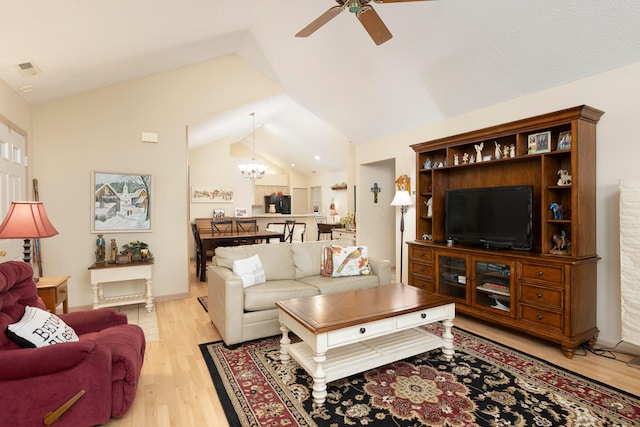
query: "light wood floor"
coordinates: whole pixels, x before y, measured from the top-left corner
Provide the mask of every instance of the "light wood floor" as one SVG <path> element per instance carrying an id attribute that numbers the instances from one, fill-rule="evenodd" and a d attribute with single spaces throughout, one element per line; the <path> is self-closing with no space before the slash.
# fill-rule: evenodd
<path id="1" fill-rule="evenodd" d="M 228 426 L 207 369 L 197 344 L 219 340 L 219 335 L 195 297 L 207 294 L 207 286 L 196 279 L 193 264 L 190 279 L 191 298 L 161 302 L 156 304 L 160 340 L 148 343 L 142 374 L 135 402 L 124 418 L 110 421 L 109 426 L 153 427 L 172 426 Z M 579 350 L 573 359 L 566 359 L 557 345 L 489 325 L 464 316 L 457 316 L 455 325 L 538 357 L 565 368 L 640 396 L 640 369 L 623 363 L 631 357 L 618 355 L 623 361 L 612 360 Z"/>

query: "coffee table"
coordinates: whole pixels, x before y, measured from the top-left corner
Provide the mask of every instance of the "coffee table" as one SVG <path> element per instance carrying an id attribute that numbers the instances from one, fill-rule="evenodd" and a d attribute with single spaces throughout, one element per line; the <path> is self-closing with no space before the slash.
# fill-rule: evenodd
<path id="1" fill-rule="evenodd" d="M 277 302 L 282 333 L 280 358 L 283 363 L 288 363 L 292 356 L 313 378 L 313 399 L 317 407 L 323 406 L 326 396 L 326 383 L 434 349 L 442 347 L 446 359 L 450 361 L 454 353 L 452 329 L 455 313 L 455 305 L 452 298 L 434 295 L 415 287 L 401 284 L 391 284 L 376 287 Z M 437 321 L 443 321 L 444 331 L 442 338 L 432 334 L 419 327 Z M 303 341 L 291 345 L 289 332 L 295 333 Z"/>

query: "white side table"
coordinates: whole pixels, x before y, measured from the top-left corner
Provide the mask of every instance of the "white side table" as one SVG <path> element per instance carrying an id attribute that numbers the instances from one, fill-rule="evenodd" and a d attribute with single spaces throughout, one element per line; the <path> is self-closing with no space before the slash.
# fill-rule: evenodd
<path id="1" fill-rule="evenodd" d="M 152 290 L 152 262 L 142 262 L 141 261 L 124 264 L 95 264 L 89 267 L 91 274 L 91 281 L 93 293 L 93 308 L 110 307 L 140 303 L 145 303 L 145 307 L 148 312 L 152 311 L 154 306 Z M 105 297 L 103 291 L 103 285 L 113 282 L 124 281 L 130 280 L 145 280 L 145 285 L 144 292 L 130 295 Z"/>

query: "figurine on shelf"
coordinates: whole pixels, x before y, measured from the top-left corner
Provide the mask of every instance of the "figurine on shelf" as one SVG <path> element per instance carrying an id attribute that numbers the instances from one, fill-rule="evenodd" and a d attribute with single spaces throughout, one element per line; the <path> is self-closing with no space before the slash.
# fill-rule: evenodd
<path id="1" fill-rule="evenodd" d="M 459 165 L 459 156 L 458 154 L 454 154 L 454 165 Z"/>
<path id="2" fill-rule="evenodd" d="M 502 159 L 501 158 L 502 154 L 501 145 L 496 141 L 494 141 L 495 148 L 495 152 L 494 155 L 496 160 Z"/>
<path id="3" fill-rule="evenodd" d="M 424 203 L 427 208 L 427 217 L 432 217 L 432 197 L 431 197 L 426 201 Z"/>
<path id="4" fill-rule="evenodd" d="M 469 154 L 465 152 L 466 153 L 463 153 L 462 159 L 462 163 L 464 164 L 468 164 L 469 162 Z"/>
<path id="5" fill-rule="evenodd" d="M 432 236 L 430 234 L 426 233 L 425 232 L 422 236 L 422 240 L 432 241 L 430 240 L 432 240 Z"/>
<path id="6" fill-rule="evenodd" d="M 558 186 L 567 186 L 571 185 L 572 179 L 571 175 L 570 175 L 568 170 L 564 169 L 560 169 L 557 173 L 559 176 L 557 183 Z"/>
<path id="7" fill-rule="evenodd" d="M 503 151 L 502 157 L 506 159 L 507 157 L 508 159 L 509 155 L 510 150 L 509 146 L 505 145 L 504 145 L 502 149 Z"/>
<path id="8" fill-rule="evenodd" d="M 110 257 L 109 259 L 110 263 L 115 263 L 117 258 L 118 252 L 118 247 L 115 239 L 111 238 L 110 249 Z"/>
<path id="9" fill-rule="evenodd" d="M 474 147 L 476 151 L 476 162 L 482 162 L 482 151 L 484 147 L 484 143 L 479 143 L 481 144 L 475 144 Z"/>
<path id="10" fill-rule="evenodd" d="M 516 145 L 512 144 L 509 149 L 509 157 L 511 158 L 515 158 L 516 156 L 516 151 L 515 146 Z"/>
<path id="11" fill-rule="evenodd" d="M 554 202 L 550 204 L 549 209 L 552 210 L 553 214 L 553 219 L 563 219 L 563 206 L 555 202 Z"/>
<path id="12" fill-rule="evenodd" d="M 106 252 L 105 243 L 105 239 L 103 238 L 103 234 L 98 234 L 98 236 L 96 240 L 96 263 L 104 263 L 105 261 Z"/>
<path id="13" fill-rule="evenodd" d="M 555 254 L 569 254 L 571 250 L 571 244 L 566 237 L 565 231 L 561 231 L 560 233 L 553 235 L 553 242 L 554 244 L 552 248 L 548 253 Z"/>
<path id="14" fill-rule="evenodd" d="M 432 160 L 428 159 L 424 162 L 423 168 L 426 169 L 430 169 L 431 167 L 431 161 Z"/>

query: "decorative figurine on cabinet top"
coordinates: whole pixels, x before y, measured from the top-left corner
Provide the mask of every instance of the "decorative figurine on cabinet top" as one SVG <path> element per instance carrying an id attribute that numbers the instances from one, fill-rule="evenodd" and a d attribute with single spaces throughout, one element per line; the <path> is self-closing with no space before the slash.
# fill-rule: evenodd
<path id="1" fill-rule="evenodd" d="M 474 147 L 476 151 L 476 162 L 482 162 L 482 151 L 484 147 L 484 143 L 479 143 L 481 144 L 475 144 Z"/>
<path id="2" fill-rule="evenodd" d="M 105 263 L 106 250 L 105 243 L 105 239 L 103 238 L 103 234 L 98 234 L 98 236 L 96 240 L 96 263 Z"/>
<path id="3" fill-rule="evenodd" d="M 501 159 L 502 154 L 501 145 L 496 141 L 494 141 L 495 149 L 494 158 L 497 160 Z"/>
<path id="4" fill-rule="evenodd" d="M 552 210 L 553 214 L 553 219 L 563 219 L 563 206 L 555 202 L 554 202 L 550 204 L 549 209 Z"/>
<path id="5" fill-rule="evenodd" d="M 561 231 L 561 232 L 553 235 L 553 239 L 554 245 L 549 253 L 557 255 L 565 255 L 570 254 L 571 250 L 571 244 L 566 237 L 565 231 Z"/>

